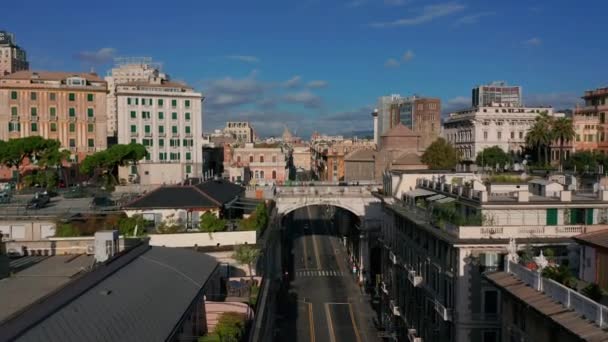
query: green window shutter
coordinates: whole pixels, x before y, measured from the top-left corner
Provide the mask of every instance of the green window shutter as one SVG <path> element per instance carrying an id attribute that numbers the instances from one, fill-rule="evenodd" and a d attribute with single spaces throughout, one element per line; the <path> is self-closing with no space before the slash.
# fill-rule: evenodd
<path id="1" fill-rule="evenodd" d="M 150 133 L 150 126 L 149 125 L 145 125 L 144 129 L 145 127 L 145 133 Z"/>
<path id="2" fill-rule="evenodd" d="M 548 208 L 547 211 L 546 216 L 547 214 L 546 221 L 546 225 L 557 225 L 557 209 L 555 208 Z"/>
<path id="3" fill-rule="evenodd" d="M 18 96 L 16 91 L 12 91 L 11 94 L 11 99 L 13 100 L 17 100 Z"/>
<path id="4" fill-rule="evenodd" d="M 76 147 L 75 140 L 76 139 L 69 139 L 69 146 L 72 147 Z"/>
<path id="5" fill-rule="evenodd" d="M 69 115 L 70 117 L 74 117 L 76 116 L 75 109 L 76 108 L 70 107 L 69 110 Z"/>
<path id="6" fill-rule="evenodd" d="M 164 113 L 162 112 L 158 112 L 158 117 L 161 121 L 162 120 L 164 119 Z"/>
<path id="7" fill-rule="evenodd" d="M 37 109 L 36 107 L 32 107 L 31 110 L 31 116 L 36 116 L 37 114 Z"/>
<path id="8" fill-rule="evenodd" d="M 131 168 L 131 174 L 137 174 L 137 167 L 136 165 L 132 165 Z"/>
<path id="9" fill-rule="evenodd" d="M 191 173 L 191 165 L 186 165 L 186 173 L 189 173 L 187 174 Z"/>
<path id="10" fill-rule="evenodd" d="M 11 107 L 11 115 L 13 116 L 17 116 L 18 114 L 18 108 L 16 107 Z"/>
<path id="11" fill-rule="evenodd" d="M 586 218 L 585 223 L 589 225 L 593 224 L 593 219 L 594 209 L 592 208 L 588 208 L 585 210 L 586 214 Z"/>
<path id="12" fill-rule="evenodd" d="M 139 98 L 135 98 L 135 105 L 139 105 Z"/>
<path id="13" fill-rule="evenodd" d="M 170 101 L 172 102 L 171 103 L 172 107 L 177 107 L 177 101 L 178 100 L 174 99 Z"/>
<path id="14" fill-rule="evenodd" d="M 158 105 L 159 107 L 163 107 L 164 105 L 164 100 L 162 99 L 158 99 Z"/>
<path id="15" fill-rule="evenodd" d="M 159 139 L 159 145 L 160 147 L 164 147 L 164 139 Z"/>
<path id="16" fill-rule="evenodd" d="M 163 158 L 163 153 L 161 152 L 159 152 L 159 160 L 161 160 L 162 162 Z"/>
<path id="17" fill-rule="evenodd" d="M 33 132 L 37 132 L 38 130 L 37 123 L 31 123 L 31 131 Z"/>
<path id="18" fill-rule="evenodd" d="M 137 143 L 137 139 L 133 138 L 131 140 L 131 144 L 133 144 Z"/>
<path id="19" fill-rule="evenodd" d="M 164 134 L 164 126 L 158 126 L 158 132 L 162 134 L 163 132 Z"/>
<path id="20" fill-rule="evenodd" d="M 87 127 L 87 131 L 90 132 L 94 132 L 94 124 L 88 124 Z"/>
<path id="21" fill-rule="evenodd" d="M 127 99 L 127 104 L 130 105 L 131 105 L 131 101 L 132 102 L 130 97 L 128 98 Z"/>
<path id="22" fill-rule="evenodd" d="M 69 101 L 75 101 L 75 93 L 69 93 L 68 98 L 69 96 Z"/>
<path id="23" fill-rule="evenodd" d="M 50 110 L 50 116 L 54 116 L 52 117 L 56 116 L 56 109 L 55 107 L 51 107 Z"/>
<path id="24" fill-rule="evenodd" d="M 94 101 L 94 94 L 87 94 L 87 101 L 90 102 Z"/>
<path id="25" fill-rule="evenodd" d="M 56 123 L 52 123 L 51 122 L 50 127 L 51 132 L 56 132 L 57 130 L 57 128 Z"/>
<path id="26" fill-rule="evenodd" d="M 94 109 L 92 108 L 88 108 L 87 111 L 87 116 L 90 117 L 94 117 Z"/>
<path id="27" fill-rule="evenodd" d="M 37 93 L 35 92 L 31 92 L 30 95 L 31 100 L 35 101 L 36 99 L 37 101 Z"/>
<path id="28" fill-rule="evenodd" d="M 191 153 L 190 152 L 186 152 L 186 156 L 185 154 L 186 158 L 186 160 L 191 160 Z"/>
<path id="29" fill-rule="evenodd" d="M 94 147 L 94 139 L 88 139 L 88 147 Z"/>
<path id="30" fill-rule="evenodd" d="M 172 120 L 177 120 L 177 113 L 176 112 L 172 112 Z"/>
<path id="31" fill-rule="evenodd" d="M 178 133 L 178 127 L 176 126 L 172 126 L 172 133 Z"/>
<path id="32" fill-rule="evenodd" d="M 185 126 L 185 132 L 186 134 L 190 134 L 191 133 L 191 129 L 190 126 Z"/>
<path id="33" fill-rule="evenodd" d="M 190 100 L 185 100 L 185 107 L 188 108 L 190 107 Z"/>
<path id="34" fill-rule="evenodd" d="M 49 100 L 51 101 L 55 101 L 56 99 L 56 93 L 49 93 Z"/>
<path id="35" fill-rule="evenodd" d="M 133 133 L 137 132 L 137 126 L 135 125 L 131 125 L 131 132 Z"/>
<path id="36" fill-rule="evenodd" d="M 132 118 L 136 118 L 137 117 L 136 112 L 137 111 L 131 111 L 130 113 L 130 117 Z"/>
<path id="37" fill-rule="evenodd" d="M 75 132 L 75 125 L 74 123 L 70 123 L 69 126 L 69 132 Z"/>
<path id="38" fill-rule="evenodd" d="M 185 118 L 186 120 L 190 120 L 191 116 L 190 118 L 190 113 L 188 112 L 185 113 Z"/>

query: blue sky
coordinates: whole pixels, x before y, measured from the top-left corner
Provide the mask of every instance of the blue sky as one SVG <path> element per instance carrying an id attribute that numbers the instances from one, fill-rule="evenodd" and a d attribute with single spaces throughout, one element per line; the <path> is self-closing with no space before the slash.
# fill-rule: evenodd
<path id="1" fill-rule="evenodd" d="M 16 33 L 18 43 L 27 50 L 32 69 L 83 71 L 92 68 L 104 75 L 114 56 L 150 56 L 164 65 L 164 70 L 174 78 L 191 84 L 207 96 L 204 113 L 204 131 L 220 128 L 226 120 L 251 120 L 261 135 L 280 134 L 284 123 L 305 137 L 314 130 L 330 133 L 370 130 L 372 126 L 370 113 L 379 95 L 395 93 L 440 97 L 445 111 L 458 109 L 469 104 L 470 90 L 476 84 L 497 80 L 522 85 L 527 103 L 553 105 L 559 108 L 572 107 L 584 90 L 606 85 L 608 48 L 605 43 L 605 15 L 608 11 L 608 1 L 584 1 L 584 6 L 569 0 L 545 1 L 512 0 L 508 1 L 345 0 L 171 1 L 101 1 L 97 2 L 29 0 L 0 2 L 1 28 Z"/>

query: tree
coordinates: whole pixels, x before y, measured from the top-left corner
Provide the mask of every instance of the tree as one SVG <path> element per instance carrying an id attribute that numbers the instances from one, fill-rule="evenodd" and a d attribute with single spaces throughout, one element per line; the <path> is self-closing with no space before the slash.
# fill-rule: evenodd
<path id="1" fill-rule="evenodd" d="M 441 169 L 445 170 L 452 169 L 457 165 L 460 159 L 460 153 L 450 144 L 444 138 L 438 138 L 427 148 L 422 156 L 421 161 L 429 166 L 430 169 Z"/>
<path id="2" fill-rule="evenodd" d="M 260 250 L 258 248 L 245 244 L 235 246 L 235 251 L 232 257 L 241 265 L 247 265 L 252 283 L 253 285 L 253 279 L 252 266 L 260 254 Z"/>
<path id="3" fill-rule="evenodd" d="M 593 301 L 600 302 L 603 296 L 603 292 L 599 286 L 595 283 L 591 283 L 582 289 L 581 292 L 583 295 L 593 300 Z"/>
<path id="4" fill-rule="evenodd" d="M 128 236 L 139 236 L 144 235 L 145 231 L 145 221 L 142 215 L 134 215 L 131 217 L 123 217 L 118 220 L 118 229 L 121 235 Z"/>
<path id="5" fill-rule="evenodd" d="M 8 140 L 0 142 L 0 164 L 10 168 L 17 168 L 17 183 L 21 182 L 19 168 L 25 159 L 29 159 L 32 163 L 41 161 L 40 166 L 46 165 L 63 155 L 59 150 L 60 144 L 57 140 L 49 139 L 45 139 L 39 136 L 28 137 Z"/>
<path id="6" fill-rule="evenodd" d="M 186 229 L 185 228 L 181 219 L 182 218 L 175 218 L 175 215 L 169 215 L 166 219 L 161 222 L 156 228 L 157 232 L 161 234 L 170 234 L 182 232 Z"/>
<path id="7" fill-rule="evenodd" d="M 259 203 L 254 210 L 248 218 L 240 220 L 239 226 L 240 230 L 247 230 L 245 231 L 254 230 L 261 232 L 267 227 L 269 221 L 269 217 L 268 210 L 265 203 Z"/>
<path id="8" fill-rule="evenodd" d="M 560 166 L 562 166 L 563 160 L 563 149 L 565 141 L 572 141 L 575 136 L 575 132 L 572 119 L 563 117 L 565 118 L 559 118 L 553 122 L 552 130 L 554 139 L 558 140 L 560 145 L 560 149 L 559 160 Z"/>
<path id="9" fill-rule="evenodd" d="M 576 284 L 576 278 L 572 274 L 569 268 L 563 265 L 557 266 L 549 266 L 545 267 L 542 271 L 542 276 L 553 280 L 567 287 L 574 288 Z"/>
<path id="10" fill-rule="evenodd" d="M 549 147 L 551 143 L 554 139 L 551 129 L 552 125 L 552 118 L 548 116 L 548 112 L 543 111 L 540 115 L 536 117 L 534 125 L 529 130 L 526 135 L 526 143 L 531 147 L 535 147 L 537 151 L 537 163 L 541 164 L 541 152 L 544 148 L 545 154 L 545 164 L 549 164 Z"/>
<path id="11" fill-rule="evenodd" d="M 141 144 L 132 143 L 127 145 L 121 144 L 115 145 L 103 151 L 97 152 L 86 157 L 81 164 L 80 168 L 83 173 L 91 175 L 96 171 L 100 172 L 105 179 L 106 185 L 111 187 L 117 183 L 115 175 L 119 166 L 123 166 L 135 164 L 147 155 L 147 149 Z"/>
<path id="12" fill-rule="evenodd" d="M 568 159 L 564 161 L 564 169 L 575 170 L 579 173 L 583 173 L 591 170 L 592 172 L 599 165 L 606 165 L 606 161 L 604 156 L 602 154 L 595 151 L 582 151 L 578 152 L 572 153 Z"/>
<path id="13" fill-rule="evenodd" d="M 204 232 L 208 232 L 211 237 L 213 232 L 222 231 L 224 230 L 226 224 L 226 220 L 220 219 L 214 214 L 212 212 L 206 211 L 200 218 L 199 229 Z"/>
<path id="14" fill-rule="evenodd" d="M 243 314 L 234 312 L 225 312 L 220 315 L 214 333 L 219 336 L 220 341 L 225 342 L 239 342 L 243 338 L 245 331 L 245 317 Z"/>
<path id="15" fill-rule="evenodd" d="M 484 167 L 489 165 L 493 168 L 499 165 L 500 168 L 504 168 L 508 164 L 511 162 L 511 157 L 506 153 L 498 146 L 494 146 L 492 147 L 486 148 L 480 152 L 478 154 L 476 158 L 476 164 Z"/>

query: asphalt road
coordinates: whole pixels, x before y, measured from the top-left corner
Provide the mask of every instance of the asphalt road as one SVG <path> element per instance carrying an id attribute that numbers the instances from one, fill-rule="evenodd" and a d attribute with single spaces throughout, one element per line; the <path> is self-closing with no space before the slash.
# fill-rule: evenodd
<path id="1" fill-rule="evenodd" d="M 293 221 L 287 229 L 292 252 L 290 272 L 291 280 L 288 292 L 284 291 L 280 300 L 280 317 L 275 341 L 300 341 L 357 342 L 378 341 L 377 333 L 372 323 L 374 314 L 369 303 L 369 298 L 362 293 L 347 265 L 347 256 L 339 238 L 334 235 L 334 230 L 330 220 L 323 219 L 323 207 L 307 207 L 295 212 Z"/>

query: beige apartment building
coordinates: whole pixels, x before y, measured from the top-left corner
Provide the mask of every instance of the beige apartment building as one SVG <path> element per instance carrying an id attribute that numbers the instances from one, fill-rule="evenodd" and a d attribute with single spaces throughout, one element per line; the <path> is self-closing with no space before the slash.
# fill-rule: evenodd
<path id="1" fill-rule="evenodd" d="M 74 161 L 82 160 L 86 155 L 106 148 L 106 95 L 107 91 L 106 82 L 93 73 L 83 73 L 32 71 L 20 71 L 15 73 L 0 77 L 0 140 L 37 136 L 60 141 L 62 147 L 70 150 Z"/>
<path id="2" fill-rule="evenodd" d="M 118 106 L 118 144 L 139 143 L 147 147 L 148 156 L 136 165 L 120 168 L 119 178 L 131 182 L 146 184 L 173 184 L 180 183 L 187 178 L 202 177 L 202 94 L 182 83 L 172 82 L 160 77 L 154 78 L 144 82 L 138 81 L 117 85 L 116 94 Z"/>
<path id="3" fill-rule="evenodd" d="M 29 64 L 26 57 L 26 52 L 16 44 L 14 34 L 4 31 L 0 31 L 0 76 L 20 71 L 29 69 Z"/>
<path id="4" fill-rule="evenodd" d="M 232 135 L 238 142 L 247 143 L 252 143 L 254 134 L 253 133 L 253 128 L 249 122 L 227 122 L 223 132 Z"/>

